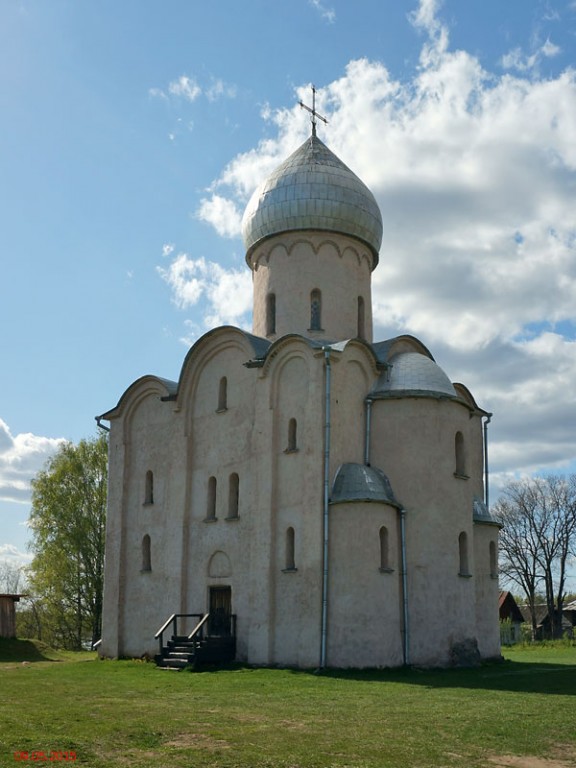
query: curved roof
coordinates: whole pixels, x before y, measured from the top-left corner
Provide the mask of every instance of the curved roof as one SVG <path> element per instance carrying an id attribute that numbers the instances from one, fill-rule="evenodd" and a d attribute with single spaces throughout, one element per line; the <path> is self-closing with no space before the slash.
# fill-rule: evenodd
<path id="1" fill-rule="evenodd" d="M 357 463 L 344 463 L 338 468 L 334 481 L 331 498 L 331 503 L 338 503 L 362 501 L 387 503 L 399 507 L 398 503 L 395 498 L 388 478 L 381 469 Z"/>
<path id="2" fill-rule="evenodd" d="M 473 500 L 473 522 L 484 523 L 501 526 L 492 516 L 484 501 L 476 497 Z"/>
<path id="3" fill-rule="evenodd" d="M 242 232 L 248 260 L 253 249 L 265 239 L 279 233 L 291 231 L 314 230 L 330 231 L 352 236 L 364 242 L 370 249 L 374 257 L 373 267 L 377 265 L 382 236 L 382 220 L 379 208 L 373 195 L 365 184 L 313 134 L 257 188 L 247 206 L 242 221 Z"/>
<path id="4" fill-rule="evenodd" d="M 383 397 L 404 394 L 439 396 L 458 397 L 456 390 L 445 373 L 431 358 L 419 353 L 406 352 L 394 356 L 389 360 L 390 368 L 381 375 L 371 393 L 372 396 Z"/>

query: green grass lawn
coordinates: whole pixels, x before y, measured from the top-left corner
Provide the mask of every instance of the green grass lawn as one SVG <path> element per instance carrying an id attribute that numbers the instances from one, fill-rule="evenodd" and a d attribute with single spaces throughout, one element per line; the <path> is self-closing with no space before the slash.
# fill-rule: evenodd
<path id="1" fill-rule="evenodd" d="M 505 652 L 506 662 L 473 670 L 312 673 L 301 671 L 242 668 L 199 672 L 162 672 L 149 663 L 134 661 L 97 661 L 94 654 L 57 653 L 36 644 L 22 645 L 0 640 L 0 767 L 41 762 L 42 754 L 76 752 L 76 763 L 97 768 L 103 766 L 230 768 L 493 768 L 500 766 L 567 768 L 576 765 L 576 647 L 519 648 Z M 554 758 L 555 762 L 526 762 L 527 757 Z M 28 760 L 16 760 L 14 753 L 28 752 Z"/>

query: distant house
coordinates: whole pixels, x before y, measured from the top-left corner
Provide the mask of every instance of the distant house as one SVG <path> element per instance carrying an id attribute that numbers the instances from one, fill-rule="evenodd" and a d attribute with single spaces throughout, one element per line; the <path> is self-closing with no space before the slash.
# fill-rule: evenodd
<path id="1" fill-rule="evenodd" d="M 23 595 L 13 594 L 0 594 L 0 637 L 5 638 L 12 638 L 16 636 L 16 624 L 15 605 Z"/>
<path id="2" fill-rule="evenodd" d="M 576 627 L 576 600 L 575 600 L 565 605 L 563 614 L 569 622 L 570 621 L 572 627 Z"/>
<path id="3" fill-rule="evenodd" d="M 511 645 L 520 641 L 521 637 L 521 626 L 524 621 L 523 614 L 516 602 L 514 597 L 510 591 L 501 591 L 499 597 L 499 616 L 501 624 L 501 643 L 504 645 Z"/>
<path id="4" fill-rule="evenodd" d="M 534 612 L 536 620 L 536 634 L 535 639 L 540 640 L 552 637 L 551 620 L 549 614 L 547 604 L 538 604 L 534 606 Z M 574 602 L 565 606 L 562 615 L 562 635 L 567 633 L 572 637 L 576 618 L 576 606 Z M 526 623 L 532 626 L 532 613 L 529 606 L 523 605 L 520 607 Z"/>

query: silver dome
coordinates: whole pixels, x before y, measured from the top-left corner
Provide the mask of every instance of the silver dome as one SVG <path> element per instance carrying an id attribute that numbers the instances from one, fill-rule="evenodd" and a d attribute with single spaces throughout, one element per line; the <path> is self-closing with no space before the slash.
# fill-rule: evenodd
<path id="1" fill-rule="evenodd" d="M 397 394 L 401 392 L 435 395 L 444 395 L 456 398 L 458 394 L 449 379 L 442 369 L 430 358 L 419 353 L 401 353 L 391 358 L 389 362 L 391 367 L 380 376 L 371 394 L 383 396 Z"/>
<path id="2" fill-rule="evenodd" d="M 334 481 L 331 498 L 331 503 L 355 502 L 359 501 L 382 502 L 397 506 L 399 505 L 394 496 L 388 477 L 379 468 L 353 463 L 344 463 L 338 469 Z"/>
<path id="3" fill-rule="evenodd" d="M 377 264 L 382 235 L 382 218 L 374 196 L 362 181 L 327 148 L 316 136 L 312 136 L 281 165 L 255 191 L 245 210 L 242 223 L 242 232 L 248 260 L 252 251 L 258 243 L 270 236 L 284 232 L 302 230 L 319 230 L 337 232 L 360 239 L 370 248 L 374 256 L 374 268 Z"/>

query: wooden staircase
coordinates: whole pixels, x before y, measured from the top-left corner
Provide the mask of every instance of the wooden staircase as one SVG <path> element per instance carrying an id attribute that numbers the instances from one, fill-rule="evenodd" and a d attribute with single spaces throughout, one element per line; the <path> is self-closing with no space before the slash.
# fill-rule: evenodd
<path id="1" fill-rule="evenodd" d="M 227 663 L 234 660 L 236 651 L 235 616 L 230 616 L 230 631 L 222 634 L 210 634 L 210 614 L 173 614 L 158 631 L 155 636 L 159 643 L 159 653 L 154 656 L 157 666 L 162 669 L 173 670 L 179 670 L 204 664 L 215 665 Z M 198 618 L 198 622 L 190 634 L 186 635 L 178 634 L 178 620 L 185 618 Z M 171 638 L 165 645 L 163 637 L 171 623 L 173 632 Z"/>

